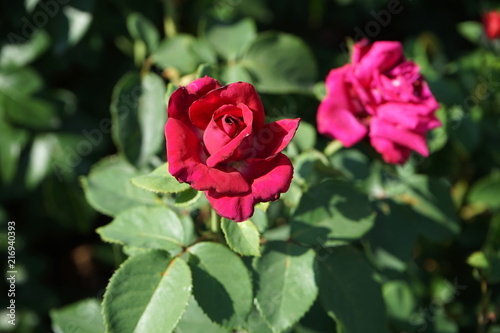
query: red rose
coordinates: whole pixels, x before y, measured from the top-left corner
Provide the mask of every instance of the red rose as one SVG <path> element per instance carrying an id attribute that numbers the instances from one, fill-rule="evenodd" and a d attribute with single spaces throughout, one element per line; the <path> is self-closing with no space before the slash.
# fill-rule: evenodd
<path id="1" fill-rule="evenodd" d="M 428 157 L 428 149 L 426 143 L 426 132 L 441 125 L 434 114 L 439 106 L 415 63 L 406 59 L 400 42 L 381 41 L 370 44 L 364 40 L 354 45 L 352 63 L 331 71 L 326 79 L 327 95 L 319 107 L 317 115 L 318 132 L 341 141 L 345 147 L 350 147 L 368 135 L 372 146 L 380 153 L 386 162 L 395 164 L 406 162 L 412 150 Z"/>
<path id="2" fill-rule="evenodd" d="M 500 12 L 494 10 L 484 14 L 482 17 L 483 24 L 485 31 L 486 35 L 491 39 L 495 39 L 499 37 L 500 37 Z"/>
<path id="3" fill-rule="evenodd" d="M 205 191 L 208 200 L 219 215 L 238 222 L 249 219 L 253 214 L 255 204 L 278 199 L 280 194 L 287 191 L 290 185 L 293 173 L 293 167 L 288 157 L 281 153 L 293 137 L 301 119 L 286 119 L 264 125 L 265 115 L 261 101 L 252 85 L 244 82 L 233 83 L 222 87 L 215 79 L 204 77 L 176 90 L 171 96 L 168 106 L 168 119 L 165 129 L 169 167 L 169 172 L 181 182 L 187 182 L 195 189 Z"/>

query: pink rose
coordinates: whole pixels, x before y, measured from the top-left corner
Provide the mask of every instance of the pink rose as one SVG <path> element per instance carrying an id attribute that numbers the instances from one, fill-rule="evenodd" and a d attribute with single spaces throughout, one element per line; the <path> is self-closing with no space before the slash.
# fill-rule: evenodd
<path id="1" fill-rule="evenodd" d="M 293 173 L 293 167 L 288 157 L 281 153 L 293 137 L 301 119 L 286 119 L 264 125 L 265 115 L 260 98 L 251 84 L 240 82 L 234 83 L 221 87 L 218 81 L 208 77 L 204 77 L 176 90 L 171 96 L 168 106 L 168 119 L 165 129 L 169 172 L 181 182 L 187 182 L 195 189 L 205 191 L 208 200 L 219 215 L 238 222 L 249 219 L 254 213 L 254 204 L 278 199 L 281 193 L 286 192 L 290 185 Z"/>
<path id="2" fill-rule="evenodd" d="M 372 146 L 380 153 L 386 162 L 395 164 L 406 162 L 412 150 L 427 157 L 426 132 L 441 125 L 434 114 L 439 106 L 415 63 L 405 59 L 401 43 L 397 42 L 383 41 L 370 44 L 363 40 L 354 45 L 351 64 L 347 64 L 340 68 L 331 70 L 326 80 L 327 95 L 320 105 L 317 114 L 318 131 L 327 136 L 338 139 L 345 147 L 350 147 L 368 135 Z"/>

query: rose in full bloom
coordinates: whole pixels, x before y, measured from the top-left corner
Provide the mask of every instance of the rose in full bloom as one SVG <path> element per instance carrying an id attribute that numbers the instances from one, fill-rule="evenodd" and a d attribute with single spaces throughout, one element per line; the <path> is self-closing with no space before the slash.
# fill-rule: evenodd
<path id="1" fill-rule="evenodd" d="M 251 217 L 256 203 L 275 200 L 289 188 L 293 174 L 293 167 L 288 157 L 281 153 L 293 137 L 301 119 L 286 119 L 266 124 L 263 106 L 260 99 L 252 85 L 244 82 L 233 83 L 222 87 L 215 79 L 204 77 L 176 90 L 171 96 L 168 106 L 168 119 L 165 129 L 169 167 L 169 172 L 181 182 L 189 183 L 194 189 L 205 191 L 208 200 L 219 215 L 235 221 L 244 221 Z"/>
<path id="2" fill-rule="evenodd" d="M 441 125 L 434 114 L 439 106 L 415 63 L 404 58 L 401 42 L 382 41 L 369 44 L 365 39 L 354 45 L 351 64 L 347 64 L 340 68 L 331 70 L 326 80 L 327 95 L 320 105 L 317 114 L 318 131 L 324 135 L 340 140 L 345 147 L 350 147 L 368 135 L 372 146 L 380 153 L 386 162 L 395 164 L 405 162 L 413 150 L 424 156 L 428 156 L 428 149 L 426 143 L 426 132 Z"/>
<path id="3" fill-rule="evenodd" d="M 482 20 L 485 31 L 487 37 L 491 39 L 495 39 L 500 37 L 500 12 L 496 10 L 492 10 L 492 11 L 486 13 L 482 16 Z"/>

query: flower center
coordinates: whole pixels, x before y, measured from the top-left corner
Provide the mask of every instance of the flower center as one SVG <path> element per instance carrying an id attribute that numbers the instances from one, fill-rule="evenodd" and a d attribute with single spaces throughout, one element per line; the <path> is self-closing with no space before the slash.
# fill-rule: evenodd
<path id="1" fill-rule="evenodd" d="M 227 113 L 220 118 L 216 121 L 219 128 L 226 133 L 229 137 L 233 137 L 237 135 L 241 130 L 243 127 L 242 125 L 244 124 L 243 119 L 240 118 L 242 117 L 236 117 Z"/>

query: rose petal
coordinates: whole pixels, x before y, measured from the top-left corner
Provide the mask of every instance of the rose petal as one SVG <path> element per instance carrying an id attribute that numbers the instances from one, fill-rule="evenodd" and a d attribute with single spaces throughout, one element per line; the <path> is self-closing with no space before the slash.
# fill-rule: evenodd
<path id="1" fill-rule="evenodd" d="M 289 188 L 293 174 L 293 169 L 290 159 L 284 155 L 280 153 L 273 159 L 269 161 L 261 161 L 247 165 L 243 172 L 245 176 L 251 184 L 251 193 L 240 195 L 230 195 L 218 193 L 214 191 L 209 191 L 205 192 L 209 202 L 219 215 L 237 222 L 248 220 L 254 214 L 254 205 L 259 202 L 264 202 L 278 199 L 280 194 L 286 192 Z"/>
<path id="2" fill-rule="evenodd" d="M 365 136 L 367 132 L 367 128 L 359 122 L 359 121 L 350 110 L 340 107 L 334 97 L 326 99 L 320 104 L 317 115 L 317 125 L 319 133 L 328 136 L 328 137 L 338 139 L 345 147 L 349 147 L 355 144 Z"/>
<path id="3" fill-rule="evenodd" d="M 221 114 L 217 117 L 217 113 L 221 113 L 233 115 L 237 117 L 242 117 L 242 110 L 232 105 L 224 105 L 215 113 L 213 118 L 206 128 L 203 135 L 203 141 L 207 150 L 210 154 L 214 154 L 232 140 L 234 138 L 228 134 L 221 126 L 218 121 L 222 117 L 225 115 Z"/>
<path id="4" fill-rule="evenodd" d="M 401 164 L 405 162 L 409 157 L 411 153 L 410 149 L 403 147 L 387 139 L 379 137 L 372 137 L 370 141 L 372 146 L 381 154 L 385 162 L 393 164 Z"/>
<path id="5" fill-rule="evenodd" d="M 412 130 L 416 129 L 420 123 L 423 117 L 421 115 L 426 113 L 427 109 L 425 105 L 420 104 L 400 103 L 389 102 L 381 105 L 377 108 L 377 118 L 378 118 L 386 122 L 390 122 L 394 124 L 397 124 Z M 423 118 L 426 119 L 427 117 Z"/>
<path id="6" fill-rule="evenodd" d="M 392 124 L 376 118 L 373 118 L 371 122 L 370 129 L 370 134 L 369 134 L 371 138 L 384 138 L 389 140 L 404 147 L 406 147 L 417 152 L 426 157 L 428 156 L 428 149 L 426 145 L 426 140 L 424 134 L 418 133 L 399 127 Z"/>
<path id="7" fill-rule="evenodd" d="M 361 81 L 364 86 L 368 85 L 371 77 L 374 72 L 378 72 L 382 73 L 387 70 L 392 68 L 404 59 L 404 55 L 402 46 L 400 42 L 390 41 L 380 41 L 372 44 L 370 48 L 358 62 L 355 67 L 354 74 Z"/>
<path id="8" fill-rule="evenodd" d="M 204 152 L 199 140 L 189 127 L 181 121 L 173 118 L 169 118 L 165 128 L 165 133 L 167 140 L 167 159 L 169 163 L 169 172 L 180 181 L 189 183 L 194 188 L 198 190 L 211 190 L 223 193 L 230 193 L 235 194 L 242 193 L 246 193 L 250 190 L 250 186 L 244 177 L 236 170 L 228 166 L 223 170 L 209 167 L 203 163 L 202 158 Z"/>
<path id="9" fill-rule="evenodd" d="M 264 125 L 260 131 L 255 134 L 253 149 L 253 154 L 255 159 L 269 159 L 274 157 L 284 149 L 293 138 L 299 125 L 300 118 L 295 119 L 285 119 L 270 123 Z"/>
<path id="10" fill-rule="evenodd" d="M 243 143 L 252 133 L 253 116 L 254 114 L 245 104 L 238 104 L 238 108 L 242 110 L 244 122 L 246 126 L 239 134 L 216 152 L 207 158 L 207 164 L 209 167 L 213 167 L 220 163 L 224 162 L 232 158 L 238 149 L 244 150 L 248 146 Z"/>
<path id="11" fill-rule="evenodd" d="M 253 125 L 254 129 L 259 129 L 264 125 L 265 115 L 262 103 L 255 89 L 251 84 L 243 82 L 236 82 L 212 91 L 195 101 L 191 106 L 189 112 L 189 117 L 194 125 L 201 129 L 205 129 L 210 122 L 213 114 L 220 106 L 228 104 L 231 105 L 245 104 L 253 113 Z"/>
<path id="12" fill-rule="evenodd" d="M 212 90 L 219 88 L 220 86 L 219 82 L 212 78 L 206 76 L 193 81 L 185 87 L 179 87 L 170 97 L 168 105 L 168 116 L 179 119 L 187 119 L 189 108 L 194 101 Z"/>
<path id="13" fill-rule="evenodd" d="M 236 222 L 241 222 L 249 219 L 253 215 L 254 211 L 254 201 L 253 197 L 251 193 L 246 195 L 236 196 L 228 196 L 219 194 L 215 192 L 207 191 L 205 193 L 208 200 L 210 204 L 216 211 L 219 215 L 228 219 L 232 220 Z"/>
<path id="14" fill-rule="evenodd" d="M 290 159 L 285 155 L 280 153 L 270 160 L 263 160 L 248 164 L 245 170 L 241 171 L 243 175 L 251 185 L 253 195 L 256 203 L 259 202 L 264 202 L 278 199 L 281 193 L 288 191 L 293 175 L 293 167 Z"/>

